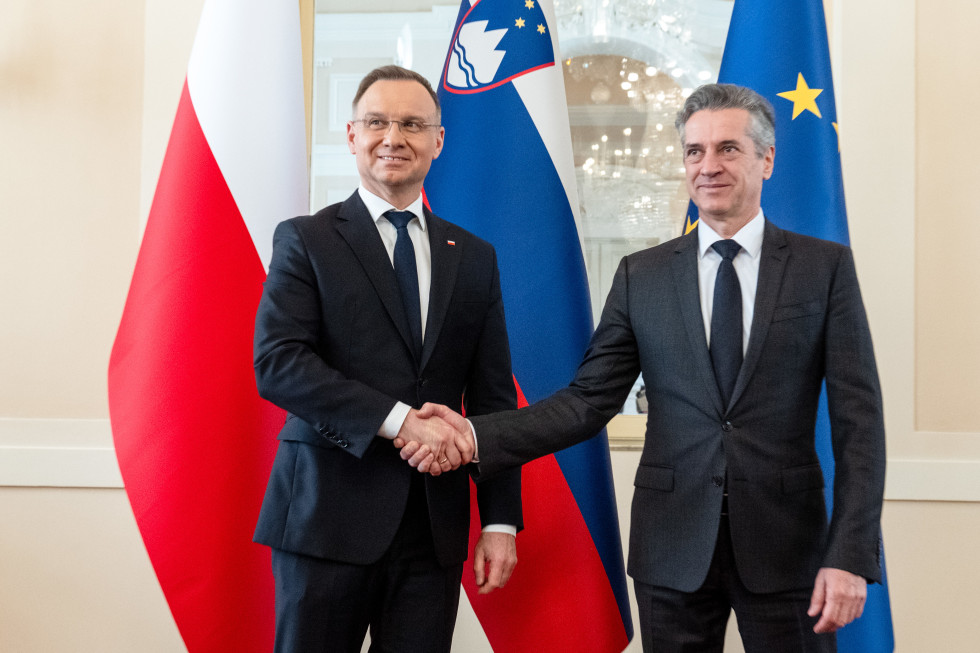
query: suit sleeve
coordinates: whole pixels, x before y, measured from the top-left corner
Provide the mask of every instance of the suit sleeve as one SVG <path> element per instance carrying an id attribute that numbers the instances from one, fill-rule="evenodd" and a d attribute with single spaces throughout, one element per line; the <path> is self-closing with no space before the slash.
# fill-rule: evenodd
<path id="1" fill-rule="evenodd" d="M 472 420 L 479 442 L 480 452 L 479 479 L 490 478 L 504 470 L 577 444 L 595 436 L 620 409 L 640 371 L 637 343 L 630 320 L 629 299 L 629 258 L 623 258 L 617 271 L 598 326 L 574 378 L 568 387 L 524 409 L 480 417 Z"/>
<path id="2" fill-rule="evenodd" d="M 880 581 L 880 523 L 885 473 L 885 439 L 881 393 L 870 333 L 850 249 L 843 248 L 832 285 L 827 320 L 825 348 L 827 394 L 835 465 L 833 511 L 829 531 L 828 545 L 823 566 L 844 569 L 873 581 Z"/>
<path id="3" fill-rule="evenodd" d="M 464 406 L 468 416 L 483 415 L 516 408 L 516 392 L 511 362 L 499 276 L 495 252 L 493 259 L 489 306 L 476 349 L 476 355 L 469 376 L 464 397 Z M 482 527 L 491 524 L 506 524 L 515 526 L 520 531 L 523 527 L 521 496 L 521 468 L 515 467 L 493 479 L 477 486 L 477 498 Z"/>
<path id="4" fill-rule="evenodd" d="M 316 351 L 323 319 L 320 303 L 320 292 L 305 244 L 294 223 L 287 221 L 278 225 L 274 237 L 273 253 L 269 271 L 257 312 L 254 340 L 254 367 L 259 395 L 295 415 L 314 427 L 322 438 L 357 457 L 363 456 L 396 401 L 363 383 L 346 377 L 328 364 Z"/>

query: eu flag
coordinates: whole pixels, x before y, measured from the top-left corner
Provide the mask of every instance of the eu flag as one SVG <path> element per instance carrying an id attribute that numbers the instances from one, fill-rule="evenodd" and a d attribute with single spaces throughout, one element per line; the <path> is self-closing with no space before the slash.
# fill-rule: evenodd
<path id="1" fill-rule="evenodd" d="M 736 0 L 734 7 L 718 81 L 750 87 L 770 100 L 776 112 L 776 163 L 773 175 L 763 186 L 762 208 L 782 228 L 848 245 L 848 233 L 839 150 L 838 125 L 823 4 L 821 0 Z M 882 551 L 882 584 L 870 585 L 863 616 L 838 632 L 838 650 L 842 653 L 866 653 L 893 652 L 894 644 L 890 606 Z M 834 464 L 830 438 L 830 427 L 824 395 L 818 418 L 816 436 L 826 483 L 828 506 L 832 506 Z"/>
<path id="2" fill-rule="evenodd" d="M 556 63 L 555 11 L 550 0 L 463 0 L 438 89 L 446 135 L 444 149 L 426 177 L 425 194 L 432 211 L 490 241 L 496 247 L 515 376 L 523 406 L 553 394 L 572 379 L 593 331 L 584 259 L 573 213 L 578 209 L 562 71 Z M 464 587 L 493 648 L 499 651 L 551 651 L 597 653 L 622 651 L 633 636 L 607 439 L 604 432 L 587 442 L 523 466 L 525 529 L 518 541 L 520 563 L 503 592 L 481 597 L 472 588 L 469 573 L 464 574 Z"/>

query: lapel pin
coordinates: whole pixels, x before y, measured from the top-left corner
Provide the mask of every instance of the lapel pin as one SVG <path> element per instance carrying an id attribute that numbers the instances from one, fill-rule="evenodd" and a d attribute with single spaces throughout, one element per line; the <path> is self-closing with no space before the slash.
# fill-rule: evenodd
<path id="1" fill-rule="evenodd" d="M 456 244 L 454 240 L 448 240 L 446 241 L 449 246 L 455 246 Z"/>

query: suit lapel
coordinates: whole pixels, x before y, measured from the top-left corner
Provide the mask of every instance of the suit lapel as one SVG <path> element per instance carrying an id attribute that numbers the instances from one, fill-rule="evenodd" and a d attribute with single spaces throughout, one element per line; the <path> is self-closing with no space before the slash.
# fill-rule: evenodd
<path id="1" fill-rule="evenodd" d="M 361 200 L 357 191 L 344 202 L 337 215 L 337 230 L 349 245 L 361 264 L 384 306 L 409 350 L 413 350 L 412 339 L 393 268 L 389 257 L 377 229 L 366 207 Z"/>
<path id="2" fill-rule="evenodd" d="M 697 251 L 698 242 L 697 231 L 695 230 L 679 239 L 672 262 L 671 267 L 680 308 L 682 322 L 694 357 L 692 363 L 707 388 L 715 408 L 720 414 L 724 412 L 721 395 L 718 388 L 709 354 L 700 302 Z"/>
<path id="3" fill-rule="evenodd" d="M 730 405 L 734 405 L 746 387 L 759 361 L 771 322 L 789 253 L 783 231 L 766 219 L 762 247 L 755 305 L 748 346 L 732 395 Z"/>
<path id="4" fill-rule="evenodd" d="M 429 302 L 420 368 L 424 367 L 432 353 L 446 319 L 453 290 L 456 282 L 462 246 L 452 236 L 452 226 L 426 210 L 425 214 L 431 254 L 431 283 L 429 295 Z"/>

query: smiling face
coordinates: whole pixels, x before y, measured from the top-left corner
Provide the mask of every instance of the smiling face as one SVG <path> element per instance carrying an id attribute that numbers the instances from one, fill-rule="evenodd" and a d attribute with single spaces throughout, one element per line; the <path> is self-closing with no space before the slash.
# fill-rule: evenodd
<path id="1" fill-rule="evenodd" d="M 444 131 L 442 127 L 424 129 L 415 135 L 403 132 L 400 125 L 393 122 L 386 131 L 370 131 L 362 120 L 373 118 L 395 121 L 415 121 L 430 125 L 439 123 L 435 103 L 425 88 L 419 82 L 404 80 L 381 80 L 372 84 L 359 100 L 355 112 L 355 120 L 347 124 L 347 139 L 350 152 L 356 156 L 356 163 L 361 180 L 366 189 L 386 200 L 399 209 L 404 208 L 418 197 L 425 177 L 433 160 L 439 156 L 443 145 Z"/>
<path id="2" fill-rule="evenodd" d="M 687 120 L 685 127 L 684 160 L 687 188 L 691 198 L 699 209 L 699 216 L 720 235 L 728 238 L 759 213 L 763 181 L 772 177 L 775 147 L 768 147 L 760 157 L 749 134 L 751 116 L 748 111 L 742 109 L 699 110 Z"/>

